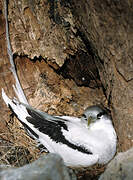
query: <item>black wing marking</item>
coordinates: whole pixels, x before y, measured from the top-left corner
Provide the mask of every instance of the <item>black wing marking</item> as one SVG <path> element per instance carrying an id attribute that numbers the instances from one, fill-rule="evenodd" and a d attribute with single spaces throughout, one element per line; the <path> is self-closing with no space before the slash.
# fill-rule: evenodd
<path id="1" fill-rule="evenodd" d="M 42 133 L 46 134 L 54 141 L 58 143 L 62 143 L 67 145 L 68 146 L 73 149 L 77 149 L 79 151 L 83 153 L 90 154 L 92 154 L 93 153 L 88 150 L 84 148 L 86 147 L 80 146 L 73 144 L 66 139 L 62 132 L 62 128 L 67 131 L 68 131 L 67 125 L 65 123 L 66 119 L 63 123 L 60 118 L 58 118 L 54 121 L 55 120 L 50 121 L 46 119 L 46 118 L 36 111 L 27 107 L 26 106 L 27 112 L 28 112 L 30 116 L 26 117 L 27 121 L 32 124 L 33 124 L 35 128 L 36 128 Z"/>

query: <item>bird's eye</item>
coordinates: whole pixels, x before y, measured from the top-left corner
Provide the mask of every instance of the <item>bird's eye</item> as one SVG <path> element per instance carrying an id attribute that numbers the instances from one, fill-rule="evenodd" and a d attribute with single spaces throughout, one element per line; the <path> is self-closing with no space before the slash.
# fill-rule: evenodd
<path id="1" fill-rule="evenodd" d="M 87 118 L 85 114 L 82 115 L 83 119 L 87 121 Z"/>
<path id="2" fill-rule="evenodd" d="M 102 115 L 105 115 L 107 113 L 104 111 L 102 112 L 101 112 L 97 115 L 97 119 L 100 119 Z"/>

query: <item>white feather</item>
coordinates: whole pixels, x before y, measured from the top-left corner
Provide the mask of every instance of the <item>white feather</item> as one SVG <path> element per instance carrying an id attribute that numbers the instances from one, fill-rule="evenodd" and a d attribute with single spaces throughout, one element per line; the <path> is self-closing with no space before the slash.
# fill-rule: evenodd
<path id="1" fill-rule="evenodd" d="M 19 102 L 22 102 L 26 104 L 28 104 L 28 102 L 23 90 L 19 81 L 15 67 L 15 65 L 13 59 L 13 54 L 10 41 L 9 34 L 9 30 L 8 19 L 8 15 L 7 10 L 8 4 L 7 0 L 5 0 L 4 3 L 5 16 L 6 24 L 6 33 L 7 47 L 7 51 L 9 56 L 9 60 L 11 65 L 10 69 L 13 74 L 14 77 L 16 82 L 16 86 L 13 85 L 14 90 L 16 94 L 17 95 L 19 100 L 21 101 Z"/>

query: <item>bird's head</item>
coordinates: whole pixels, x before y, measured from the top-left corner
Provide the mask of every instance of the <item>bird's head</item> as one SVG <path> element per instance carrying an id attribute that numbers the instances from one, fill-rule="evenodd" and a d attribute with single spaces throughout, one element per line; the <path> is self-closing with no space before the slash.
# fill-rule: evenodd
<path id="1" fill-rule="evenodd" d="M 109 120 L 112 118 L 108 115 L 110 114 L 104 109 L 97 105 L 93 106 L 91 106 L 86 109 L 83 114 L 81 120 L 82 118 L 82 120 L 87 122 L 88 126 L 91 124 L 96 122 L 102 119 L 103 120 Z"/>

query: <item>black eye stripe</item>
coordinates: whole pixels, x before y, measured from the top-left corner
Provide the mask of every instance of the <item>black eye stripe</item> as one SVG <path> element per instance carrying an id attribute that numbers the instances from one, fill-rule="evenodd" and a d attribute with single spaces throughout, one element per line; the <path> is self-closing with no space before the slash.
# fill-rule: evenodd
<path id="1" fill-rule="evenodd" d="M 97 115 L 97 119 L 100 119 L 101 116 L 107 114 L 106 111 L 102 111 L 104 112 L 101 112 Z"/>
<path id="2" fill-rule="evenodd" d="M 83 114 L 82 116 L 87 122 L 87 118 L 85 114 Z"/>

